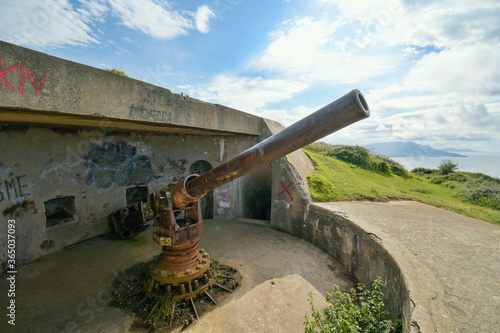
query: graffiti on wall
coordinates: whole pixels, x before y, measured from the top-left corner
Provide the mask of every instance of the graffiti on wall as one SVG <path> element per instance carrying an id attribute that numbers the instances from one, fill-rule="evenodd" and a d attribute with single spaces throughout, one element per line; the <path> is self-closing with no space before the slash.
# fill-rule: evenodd
<path id="1" fill-rule="evenodd" d="M 43 213 L 43 211 L 39 211 L 39 210 L 36 206 L 34 201 L 32 201 L 30 197 L 29 199 L 16 203 L 6 208 L 2 211 L 2 215 L 5 217 L 9 216 L 10 218 L 19 217 L 23 215 L 23 213 L 31 212 L 31 214 Z"/>
<path id="2" fill-rule="evenodd" d="M 0 201 L 1 203 L 4 199 L 11 200 L 23 197 L 28 194 L 26 189 L 28 186 L 23 178 L 28 175 L 22 175 L 20 176 L 15 176 L 4 180 L 0 182 Z"/>
<path id="3" fill-rule="evenodd" d="M 11 76 L 18 71 L 16 71 L 19 67 L 20 80 L 19 89 L 18 89 L 20 93 L 23 93 L 24 89 L 25 73 L 27 73 L 33 87 L 37 95 L 41 94 L 43 86 L 45 83 L 48 72 L 49 71 L 45 71 L 41 79 L 36 79 L 30 68 L 26 68 L 25 72 L 25 64 L 17 62 L 14 64 L 2 70 L 2 62 L 0 56 L 0 88 L 3 88 L 2 83 L 12 90 L 17 90 L 9 81 L 6 76 L 8 72 L 13 72 L 8 75 Z"/>
<path id="4" fill-rule="evenodd" d="M 220 215 L 224 215 L 226 212 L 231 206 L 231 199 L 233 191 L 233 183 L 229 183 L 221 187 L 215 189 L 214 191 L 217 204 L 217 213 Z"/>
<path id="5" fill-rule="evenodd" d="M 183 178 L 186 172 L 186 165 L 189 161 L 185 159 L 176 159 L 178 160 L 168 158 L 169 165 L 168 168 L 169 169 L 177 171 L 177 175 L 174 176 L 172 180 L 175 182 L 178 181 Z"/>
<path id="6" fill-rule="evenodd" d="M 128 143 L 122 140 L 116 143 L 106 142 L 100 145 L 94 143 L 89 146 L 84 156 L 84 164 L 86 171 L 86 184 L 89 186 L 95 185 L 101 188 L 107 188 L 113 185 L 121 186 L 130 185 L 139 185 L 146 184 L 152 179 L 153 175 L 152 165 L 150 159 L 143 155 L 137 153 L 136 146 Z"/>
<path id="7" fill-rule="evenodd" d="M 284 182 L 280 182 L 282 186 L 284 189 L 283 191 L 278 194 L 278 196 L 280 196 L 286 192 L 288 194 L 292 201 L 294 201 L 293 197 L 288 190 L 292 185 L 294 183 L 290 183 L 288 186 L 284 187 L 286 186 L 282 183 Z"/>

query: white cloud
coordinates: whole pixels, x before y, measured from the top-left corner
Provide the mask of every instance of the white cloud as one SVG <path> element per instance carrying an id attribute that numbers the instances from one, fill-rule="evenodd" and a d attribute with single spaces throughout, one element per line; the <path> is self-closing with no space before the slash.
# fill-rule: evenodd
<path id="1" fill-rule="evenodd" d="M 195 16 L 196 28 L 202 33 L 208 33 L 210 30 L 209 22 L 210 18 L 212 18 L 216 17 L 216 16 L 212 10 L 207 6 L 205 5 L 201 5 L 197 10 Z"/>
<path id="2" fill-rule="evenodd" d="M 418 2 L 410 6 L 410 2 L 401 7 L 401 13 L 391 12 L 376 2 L 366 8 L 375 11 L 370 14 L 362 5 L 360 9 L 343 0 L 334 2 L 345 9 L 351 25 L 362 26 L 359 40 L 365 41 L 363 50 L 372 55 L 374 45 L 397 47 L 414 60 L 407 63 L 408 72 L 390 85 L 376 85 L 366 95 L 373 115 L 360 126 L 360 133 L 369 141 L 386 140 L 415 140 L 439 146 L 448 140 L 479 141 L 500 139 L 500 45 L 500 36 L 496 22 L 500 14 L 500 3 L 491 1 L 475 2 L 463 1 Z M 361 13 L 369 14 L 360 20 Z"/>
<path id="3" fill-rule="evenodd" d="M 196 12 L 174 10 L 170 2 L 157 0 L 81 0 L 73 2 L 66 0 L 49 0 L 41 2 L 36 0 L 26 0 L 24 1 L 2 3 L 2 9 L 0 13 L 0 38 L 11 43 L 35 47 L 60 47 L 66 45 L 88 45 L 93 43 L 100 44 L 99 35 L 105 34 L 99 29 L 98 24 L 105 24 L 107 15 L 117 16 L 122 24 L 132 29 L 141 31 L 152 38 L 161 39 L 170 39 L 189 34 L 189 30 L 196 29 L 204 34 L 210 31 L 209 21 L 216 16 L 211 9 L 205 5 L 200 6 Z"/>
<path id="4" fill-rule="evenodd" d="M 289 126 L 311 114 L 320 108 L 313 108 L 301 105 L 288 110 L 280 109 L 262 109 L 258 110 L 255 114 L 262 117 L 276 121 L 280 123 L 285 126 Z"/>
<path id="5" fill-rule="evenodd" d="M 305 89 L 307 85 L 301 82 L 297 81 L 282 79 L 264 79 L 260 77 L 240 77 L 221 74 L 213 78 L 211 82 L 202 87 L 192 88 L 189 86 L 182 86 L 182 88 L 190 88 L 189 93 L 194 96 L 202 100 L 219 103 L 247 112 L 255 114 L 257 109 L 261 108 L 270 103 L 279 102 L 290 98 L 296 93 Z"/>
<path id="6" fill-rule="evenodd" d="M 404 83 L 409 88 L 417 90 L 431 91 L 435 93 L 443 93 L 456 92 L 465 96 L 474 94 L 481 84 L 481 82 L 490 81 L 490 90 L 497 90 L 497 97 L 500 97 L 500 82 L 491 82 L 491 76 L 496 75 L 500 76 L 500 63 L 498 60 L 500 56 L 500 43 L 476 43 L 471 45 L 457 45 L 437 53 L 430 53 L 422 57 L 410 72 Z"/>
<path id="7" fill-rule="evenodd" d="M 154 38 L 161 39 L 169 39 L 188 34 L 188 29 L 193 29 L 193 22 L 180 13 L 172 9 L 168 2 L 162 2 L 155 0 L 138 0 L 134 1 L 122 0 L 109 0 L 112 12 L 119 17 L 124 25 L 132 29 L 139 30 L 148 35 Z"/>
<path id="8" fill-rule="evenodd" d="M 460 138 L 469 140 L 499 139 L 500 127 L 500 65 L 497 60 L 500 56 L 500 43 L 485 43 L 480 42 L 470 45 L 457 45 L 439 52 L 428 53 L 417 62 L 403 81 L 396 85 L 374 89 L 368 94 L 367 98 L 374 113 L 380 113 L 380 116 L 367 122 L 383 122 L 386 127 L 392 130 L 389 134 L 394 139 L 415 139 L 425 137 L 434 141 L 455 139 Z"/>
<path id="9" fill-rule="evenodd" d="M 394 27 L 392 36 L 388 37 L 394 43 L 424 46 L 432 45 L 438 48 L 447 48 L 456 45 L 473 44 L 481 42 L 499 41 L 498 28 L 498 17 L 500 17 L 500 3 L 496 1 L 487 1 L 475 2 L 467 0 L 443 1 L 410 5 L 405 5 L 405 11 L 400 15 L 393 15 L 392 20 Z"/>
<path id="10" fill-rule="evenodd" d="M 284 22 L 281 27 L 270 35 L 275 38 L 262 54 L 253 61 L 249 67 L 259 70 L 274 72 L 291 77 L 299 77 L 303 80 L 311 82 L 324 80 L 345 83 L 355 83 L 381 74 L 399 64 L 398 60 L 386 54 L 366 54 L 360 50 L 360 52 L 353 52 L 346 48 L 342 48 L 341 42 L 336 34 L 337 29 L 345 23 L 338 21 L 331 22 L 326 18 L 319 20 L 309 17 Z"/>
<path id="11" fill-rule="evenodd" d="M 82 17 L 86 18 L 89 22 L 93 20 L 103 23 L 105 20 L 105 13 L 107 13 L 108 9 L 106 2 L 106 0 L 79 0 L 82 6 L 78 11 L 82 16 Z"/>
<path id="12" fill-rule="evenodd" d="M 21 2 L 6 2 L 2 3 L 2 9 L 0 12 L 0 38 L 11 43 L 36 47 L 59 47 L 65 45 L 84 45 L 92 43 L 99 43 L 89 24 L 95 21 L 101 20 L 107 9 L 99 1 L 87 1 L 82 3 L 78 8 L 69 3 L 67 0 L 49 0 L 41 2 L 36 0 L 26 0 Z"/>
<path id="13" fill-rule="evenodd" d="M 343 16 L 359 18 L 360 17 L 372 17 L 381 14 L 386 11 L 392 14 L 396 14 L 401 12 L 403 7 L 402 1 L 398 0 L 359 0 L 355 1 L 349 0 L 320 0 L 320 2 L 331 4 L 338 6 L 341 11 Z"/>
<path id="14" fill-rule="evenodd" d="M 189 30 L 196 29 L 202 33 L 208 33 L 210 29 L 209 23 L 210 19 L 216 17 L 215 13 L 206 5 L 199 6 L 196 12 L 182 11 L 173 10 L 173 4 L 167 1 L 151 0 L 137 0 L 133 1 L 123 0 L 109 0 L 111 8 L 113 14 L 118 16 L 122 21 L 121 23 L 132 29 L 141 31 L 153 38 L 160 39 L 172 39 L 180 36 L 189 34 Z"/>
<path id="15" fill-rule="evenodd" d="M 413 54 L 418 54 L 422 52 L 419 51 L 415 49 L 417 48 L 413 47 L 405 47 L 407 48 L 403 49 L 403 52 Z"/>

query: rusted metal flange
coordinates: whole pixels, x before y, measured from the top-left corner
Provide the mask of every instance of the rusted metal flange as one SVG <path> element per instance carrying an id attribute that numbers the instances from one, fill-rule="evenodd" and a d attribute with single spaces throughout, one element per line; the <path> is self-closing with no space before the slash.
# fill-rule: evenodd
<path id="1" fill-rule="evenodd" d="M 196 250 L 197 254 L 196 259 L 190 267 L 180 270 L 172 269 L 172 262 L 168 259 L 164 261 L 163 258 L 156 264 L 151 266 L 148 278 L 144 282 L 144 289 L 147 296 L 158 299 L 171 296 L 174 301 L 186 300 L 195 297 L 204 292 L 214 284 L 215 277 L 212 269 L 209 255 L 203 250 L 198 251 L 198 245 L 196 241 Z"/>

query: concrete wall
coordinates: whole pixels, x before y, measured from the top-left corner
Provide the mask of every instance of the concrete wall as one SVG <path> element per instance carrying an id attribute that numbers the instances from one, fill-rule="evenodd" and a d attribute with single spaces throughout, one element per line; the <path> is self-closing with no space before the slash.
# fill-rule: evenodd
<path id="1" fill-rule="evenodd" d="M 198 135 L 160 134 L 133 132 L 129 133 L 117 132 L 104 135 L 97 130 L 66 130 L 34 127 L 2 126 L 0 133 L 0 205 L 1 218 L 5 221 L 13 217 L 17 222 L 17 262 L 24 262 L 77 242 L 109 231 L 106 217 L 110 213 L 127 205 L 127 192 L 133 194 L 133 187 L 145 186 L 148 192 L 163 189 L 170 183 L 187 176 L 193 163 L 202 160 L 215 166 L 232 156 L 254 144 L 255 137 L 202 136 Z M 230 188 L 222 198 L 223 189 L 216 192 L 215 206 L 224 206 L 226 210 L 215 210 L 215 218 L 236 218 L 235 192 Z M 64 204 L 64 200 L 72 200 L 73 210 Z M 1 234 L 6 235 L 6 224 L 2 223 Z M 2 250 L 1 261 L 5 261 L 7 251 Z M 5 236 L 0 241 L 5 249 Z"/>

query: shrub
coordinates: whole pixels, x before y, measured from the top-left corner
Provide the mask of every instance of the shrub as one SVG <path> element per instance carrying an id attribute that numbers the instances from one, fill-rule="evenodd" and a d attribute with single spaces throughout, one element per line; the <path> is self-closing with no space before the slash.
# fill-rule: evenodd
<path id="1" fill-rule="evenodd" d="M 394 174 L 404 178 L 410 178 L 410 174 L 408 172 L 403 166 L 398 163 L 394 161 L 393 162 L 390 166 L 390 171 Z"/>
<path id="2" fill-rule="evenodd" d="M 495 182 L 499 184 L 500 184 L 500 179 L 498 178 L 493 177 L 480 173 L 467 173 L 473 178 L 477 178 L 478 180 Z"/>
<path id="3" fill-rule="evenodd" d="M 121 75 L 127 77 L 129 76 L 123 72 L 125 71 L 120 70 L 115 67 L 115 68 L 110 69 L 106 68 L 103 69 L 106 70 L 106 71 Z"/>
<path id="4" fill-rule="evenodd" d="M 426 168 L 416 168 L 411 171 L 412 173 L 416 173 L 431 174 L 435 172 L 435 170 Z"/>
<path id="5" fill-rule="evenodd" d="M 308 145 L 306 148 L 338 159 L 361 167 L 366 169 L 370 169 L 369 158 L 370 155 L 368 149 L 360 146 L 338 145 L 331 145 L 320 142 L 319 142 Z"/>
<path id="6" fill-rule="evenodd" d="M 367 149 L 363 147 L 359 146 L 351 146 L 339 145 L 335 146 L 332 152 L 332 156 L 344 161 L 357 165 L 366 169 L 370 168 L 369 167 L 368 158 L 369 160 L 369 153 Z"/>
<path id="7" fill-rule="evenodd" d="M 373 170 L 377 171 L 381 173 L 389 175 L 391 174 L 389 166 L 385 161 L 380 161 L 382 162 L 371 162 L 370 165 L 370 169 Z"/>
<path id="8" fill-rule="evenodd" d="M 447 159 L 443 159 L 438 167 L 438 168 L 441 172 L 443 175 L 447 175 L 459 169 L 460 167 L 460 165 L 459 164 Z"/>
<path id="9" fill-rule="evenodd" d="M 464 184 L 460 192 L 461 196 L 464 200 L 480 206 L 493 208 L 494 209 L 500 210 L 500 184 L 494 181 L 470 180 Z"/>
<path id="10" fill-rule="evenodd" d="M 306 148 L 312 150 L 319 153 L 323 153 L 327 155 L 329 154 L 327 153 L 331 150 L 332 146 L 326 143 L 322 142 L 315 142 L 311 144 L 310 144 L 304 148 Z"/>
<path id="11" fill-rule="evenodd" d="M 334 284 L 334 292 L 336 299 L 329 293 L 326 294 L 326 300 L 329 304 L 323 315 L 314 307 L 314 302 L 311 292 L 309 300 L 312 310 L 312 318 L 306 314 L 304 324 L 306 333 L 320 332 L 351 333 L 384 333 L 396 332 L 391 320 L 383 302 L 384 292 L 381 290 L 386 287 L 379 276 L 373 283 L 371 292 L 366 289 L 364 284 L 359 283 L 357 288 L 351 290 L 351 295 L 347 293 L 340 293 L 338 286 Z"/>
<path id="12" fill-rule="evenodd" d="M 430 181 L 431 184 L 434 184 L 439 185 L 446 181 L 443 176 L 439 176 L 432 178 Z"/>
<path id="13" fill-rule="evenodd" d="M 453 173 L 446 176 L 445 177 L 446 180 L 450 181 L 454 181 L 458 182 L 463 183 L 469 180 L 469 178 L 468 177 L 461 173 Z"/>
<path id="14" fill-rule="evenodd" d="M 427 187 L 423 186 L 420 186 L 412 188 L 411 187 L 410 191 L 417 192 L 424 194 L 429 194 L 431 193 L 431 189 Z"/>

